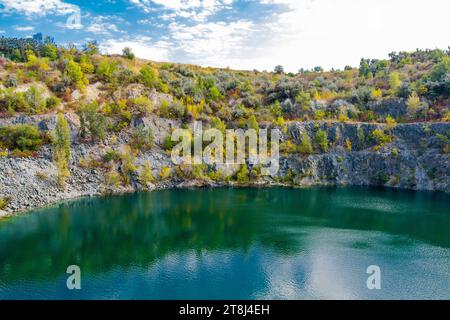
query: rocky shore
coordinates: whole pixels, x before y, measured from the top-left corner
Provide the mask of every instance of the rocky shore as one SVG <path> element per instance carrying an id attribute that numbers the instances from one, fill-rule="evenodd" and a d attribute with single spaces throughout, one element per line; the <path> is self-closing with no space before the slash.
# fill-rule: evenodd
<path id="1" fill-rule="evenodd" d="M 287 124 L 287 129 L 281 141 L 292 140 L 296 145 L 300 143 L 302 133 L 306 132 L 312 137 L 317 129 L 326 130 L 330 146 L 327 152 L 316 152 L 310 155 L 302 155 L 298 153 L 282 153 L 280 159 L 280 169 L 277 177 L 260 177 L 249 184 L 253 186 L 264 186 L 283 185 L 301 187 L 324 185 L 349 185 L 382 186 L 415 190 L 425 190 L 450 192 L 450 156 L 442 147 L 442 137 L 448 137 L 450 130 L 450 123 L 422 123 L 400 124 L 387 131 L 392 138 L 392 142 L 377 146 L 377 142 L 368 138 L 375 129 L 386 129 L 384 124 L 327 122 L 293 122 Z M 234 186 L 237 182 L 227 182 L 217 183 L 207 179 L 187 179 L 177 176 L 141 186 L 137 172 L 127 186 L 112 186 L 105 184 L 105 169 L 92 165 L 85 165 L 86 159 L 101 159 L 106 150 L 119 150 L 130 141 L 130 132 L 125 130 L 113 140 L 109 138 L 99 143 L 87 143 L 79 141 L 77 132 L 79 126 L 76 114 L 67 114 L 71 130 L 71 149 L 70 176 L 64 189 L 59 187 L 56 180 L 56 168 L 52 160 L 52 147 L 46 146 L 41 149 L 37 157 L 25 158 L 0 157 L 0 197 L 8 199 L 8 204 L 0 216 L 21 212 L 55 203 L 63 200 L 86 196 L 95 196 L 110 193 L 124 193 L 151 189 L 227 186 Z M 151 128 L 155 136 L 155 146 L 150 150 L 139 154 L 135 161 L 137 167 L 148 161 L 152 164 L 153 177 L 157 177 L 163 167 L 174 169 L 169 153 L 162 149 L 163 140 L 169 133 L 171 128 L 182 126 L 176 121 L 155 117 L 133 119 L 132 126 L 143 125 Z M 52 131 L 55 124 L 55 114 L 40 116 L 24 116 L 0 120 L 0 125 L 23 123 L 35 124 L 43 131 Z M 238 168 L 226 168 L 231 175 Z"/>

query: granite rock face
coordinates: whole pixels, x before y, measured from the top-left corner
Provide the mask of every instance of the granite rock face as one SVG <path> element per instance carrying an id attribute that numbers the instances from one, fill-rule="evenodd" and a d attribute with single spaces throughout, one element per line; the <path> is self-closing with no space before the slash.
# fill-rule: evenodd
<path id="1" fill-rule="evenodd" d="M 303 187 L 314 185 L 355 185 L 382 186 L 418 190 L 428 190 L 450 192 L 450 155 L 444 151 L 443 145 L 448 144 L 450 135 L 450 123 L 422 123 L 400 124 L 388 130 L 383 124 L 326 122 L 293 122 L 288 124 L 287 130 L 282 139 L 291 141 L 298 145 L 304 132 L 308 134 L 316 151 L 310 155 L 303 155 L 299 153 L 281 154 L 280 161 L 280 168 L 276 177 L 262 177 L 257 181 L 253 181 L 251 185 L 274 185 L 285 184 Z M 179 121 L 163 119 L 154 116 L 133 119 L 130 128 L 120 133 L 113 140 L 110 136 L 104 141 L 95 144 L 78 141 L 79 123 L 76 114 L 67 114 L 71 132 L 71 156 L 70 167 L 71 175 L 65 189 L 61 189 L 56 183 L 56 168 L 53 163 L 51 146 L 42 147 L 37 158 L 14 158 L 0 157 L 0 197 L 8 199 L 9 203 L 2 213 L 4 215 L 46 205 L 67 199 L 111 193 L 131 192 L 136 190 L 227 185 L 213 183 L 209 181 L 187 180 L 177 177 L 152 183 L 144 187 L 140 184 L 138 174 L 132 175 L 130 183 L 127 187 L 108 187 L 105 182 L 106 168 L 82 165 L 82 161 L 101 159 L 107 150 L 123 150 L 124 146 L 131 141 L 131 127 L 143 125 L 154 132 L 156 145 L 151 150 L 139 153 L 134 162 L 138 168 L 148 161 L 151 163 L 153 176 L 157 178 L 163 167 L 175 168 L 168 153 L 162 149 L 162 143 L 172 128 L 182 127 Z M 43 131 L 51 131 L 54 127 L 56 115 L 45 115 L 0 119 L 0 126 L 21 123 L 35 124 Z M 327 152 L 320 152 L 314 142 L 318 130 L 326 131 L 329 148 Z M 375 129 L 382 130 L 393 139 L 381 146 L 372 135 Z M 232 166 L 222 170 L 230 174 L 238 170 L 240 166 Z"/>
<path id="2" fill-rule="evenodd" d="M 389 115 L 390 116 L 397 119 L 406 115 L 407 111 L 407 104 L 405 99 L 400 99 L 396 98 L 392 99 L 380 101 L 370 102 L 366 105 L 366 109 L 370 111 L 379 116 L 385 117 Z"/>
<path id="3" fill-rule="evenodd" d="M 299 139 L 301 132 L 307 132 L 312 140 L 319 129 L 327 132 L 330 148 L 327 153 L 315 154 L 309 156 L 291 155 L 282 157 L 281 162 L 280 179 L 290 170 L 296 174 L 295 181 L 297 185 L 362 185 L 385 186 L 408 189 L 450 192 L 450 155 L 444 152 L 442 145 L 442 137 L 447 135 L 447 144 L 450 131 L 450 123 L 425 123 L 401 124 L 390 130 L 386 130 L 383 125 L 372 124 L 328 123 L 323 123 L 319 126 L 313 123 L 295 123 L 289 129 L 294 139 Z M 372 131 L 384 128 L 387 135 L 392 136 L 392 142 L 381 146 L 372 138 Z M 347 138 L 351 144 L 351 151 L 346 144 Z"/>

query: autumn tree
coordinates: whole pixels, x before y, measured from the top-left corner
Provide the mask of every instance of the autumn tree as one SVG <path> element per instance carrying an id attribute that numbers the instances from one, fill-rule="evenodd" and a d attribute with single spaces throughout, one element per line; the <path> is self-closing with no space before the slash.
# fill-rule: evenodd
<path id="1" fill-rule="evenodd" d="M 282 74 L 284 73 L 284 69 L 283 66 L 279 65 L 278 65 L 274 68 L 274 72 L 277 74 Z"/>
<path id="2" fill-rule="evenodd" d="M 390 75 L 389 81 L 390 91 L 392 95 L 395 95 L 397 92 L 402 83 L 400 79 L 400 76 L 398 72 L 392 72 Z"/>
<path id="3" fill-rule="evenodd" d="M 53 158 L 58 171 L 57 181 L 60 187 L 64 187 L 67 179 L 70 175 L 69 167 L 70 153 L 70 131 L 68 123 L 63 114 L 59 113 L 57 117 L 57 120 L 54 131 L 54 143 L 53 141 L 54 149 Z"/>
<path id="4" fill-rule="evenodd" d="M 127 47 L 125 47 L 124 49 L 123 47 L 122 54 L 123 56 L 128 59 L 131 60 L 135 59 L 135 54 L 133 53 L 131 48 Z"/>

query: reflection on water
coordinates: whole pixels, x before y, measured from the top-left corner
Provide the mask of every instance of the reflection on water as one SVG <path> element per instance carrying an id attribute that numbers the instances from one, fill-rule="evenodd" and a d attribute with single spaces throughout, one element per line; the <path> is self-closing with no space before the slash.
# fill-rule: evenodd
<path id="1" fill-rule="evenodd" d="M 248 299 L 259 298 L 288 299 L 317 298 L 450 298 L 450 228 L 449 195 L 433 193 L 363 188 L 332 188 L 303 190 L 274 189 L 169 190 L 123 196 L 77 200 L 55 207 L 0 221 L 0 298 L 100 298 L 185 299 L 210 298 Z M 80 265 L 82 273 L 82 291 L 69 291 L 66 287 L 66 267 L 72 264 Z M 379 265 L 382 271 L 382 290 L 368 290 L 366 286 L 366 267 L 373 264 Z"/>

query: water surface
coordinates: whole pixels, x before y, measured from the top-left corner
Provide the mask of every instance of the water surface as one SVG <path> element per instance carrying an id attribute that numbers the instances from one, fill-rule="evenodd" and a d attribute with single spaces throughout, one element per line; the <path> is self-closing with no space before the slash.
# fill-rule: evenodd
<path id="1" fill-rule="evenodd" d="M 366 188 L 330 188 L 305 190 L 274 188 L 265 189 L 170 190 L 111 197 L 82 199 L 0 221 L 0 299 L 308 299 L 411 299 L 415 298 L 450 299 L 450 196 L 445 194 Z M 75 264 L 81 268 L 81 290 L 68 290 L 66 268 Z M 368 275 L 366 270 L 372 264 L 381 268 L 381 290 L 368 290 L 366 283 Z"/>

